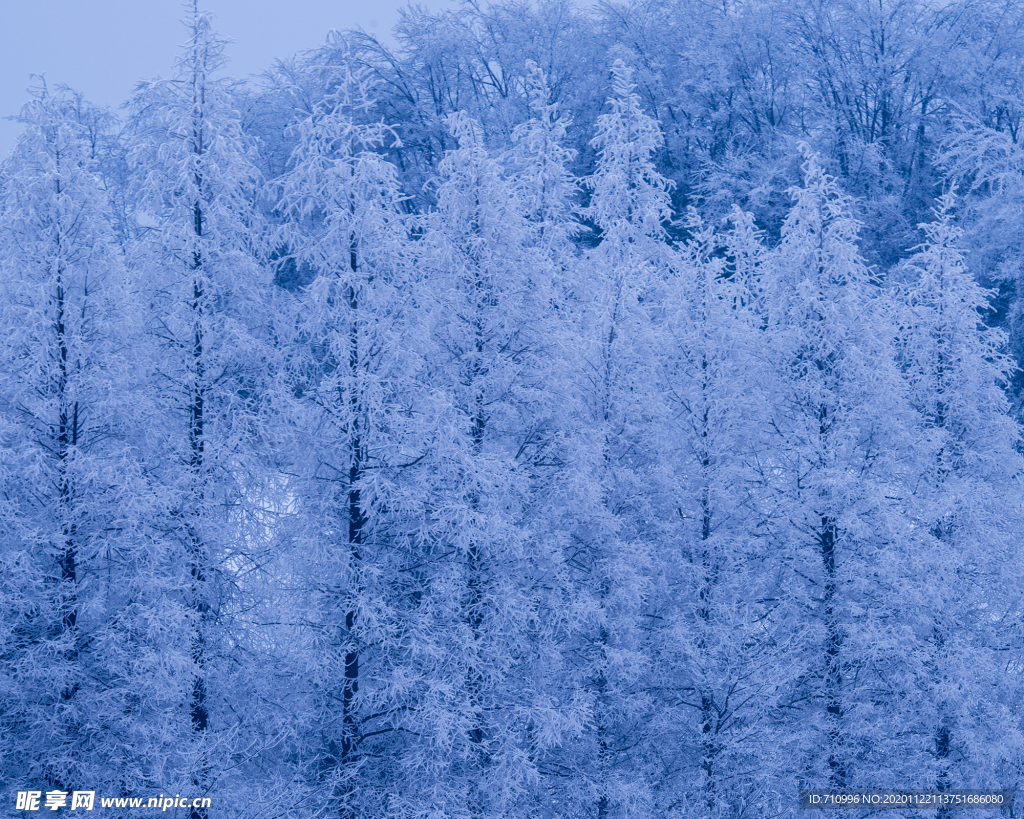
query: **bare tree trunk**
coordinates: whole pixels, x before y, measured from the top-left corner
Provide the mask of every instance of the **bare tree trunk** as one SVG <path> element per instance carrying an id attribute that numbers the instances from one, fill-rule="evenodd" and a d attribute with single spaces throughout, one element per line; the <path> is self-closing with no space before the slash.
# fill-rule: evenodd
<path id="1" fill-rule="evenodd" d="M 79 443 L 78 401 L 68 401 L 69 355 L 65 321 L 66 302 L 62 268 L 58 270 L 56 289 L 56 316 L 55 327 L 58 349 L 57 401 L 59 408 L 57 443 L 59 504 L 63 541 L 61 554 L 58 560 L 61 571 L 61 623 L 63 632 L 72 639 L 68 657 L 73 661 L 77 661 L 79 653 L 77 581 L 77 528 L 73 520 L 74 490 L 69 472 L 73 450 Z M 71 700 L 78 688 L 77 680 L 63 691 L 64 700 Z"/>
<path id="2" fill-rule="evenodd" d="M 200 249 L 205 227 L 202 201 L 198 197 L 192 208 L 192 229 L 196 245 L 192 260 L 192 299 L 190 305 L 192 324 L 192 346 L 190 356 L 191 378 L 189 400 L 190 499 L 191 510 L 182 512 L 188 521 L 187 534 L 191 582 L 191 604 L 197 620 L 197 632 L 193 639 L 192 656 L 196 671 L 191 698 L 190 712 L 193 732 L 202 741 L 209 723 L 206 680 L 207 663 L 206 635 L 210 614 L 207 591 L 208 555 L 200 530 L 199 515 L 205 501 L 206 441 L 205 419 L 206 383 L 206 355 L 203 323 L 205 294 L 202 276 L 205 261 Z M 197 65 L 192 76 L 192 103 L 193 119 L 191 152 L 199 160 L 204 154 L 205 83 Z M 193 775 L 193 782 L 199 793 L 205 793 L 207 775 L 204 749 L 200 750 L 202 761 Z M 204 186 L 202 174 L 197 170 L 194 179 L 197 195 L 201 197 Z M 189 819 L 206 819 L 207 811 L 203 808 L 192 808 Z"/>

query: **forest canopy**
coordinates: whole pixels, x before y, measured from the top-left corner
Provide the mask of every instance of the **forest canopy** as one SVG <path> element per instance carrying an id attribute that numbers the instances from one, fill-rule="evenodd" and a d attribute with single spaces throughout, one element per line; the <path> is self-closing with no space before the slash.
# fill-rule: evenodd
<path id="1" fill-rule="evenodd" d="M 142 82 L 120 112 L 99 110 L 69 88 L 39 89 L 21 111 L 22 135 L 0 172 L 0 798 L 22 808 L 25 792 L 122 798 L 182 795 L 211 798 L 175 815 L 206 817 L 715 819 L 793 815 L 799 788 L 1014 789 L 1024 785 L 1024 463 L 1024 230 L 1024 3 L 969 0 L 687 0 L 596 4 L 467 1 L 451 12 L 406 8 L 391 47 L 362 32 L 331 32 L 322 47 L 281 61 L 242 84 L 224 74 L 229 46 L 195 5 L 171 79 Z"/>

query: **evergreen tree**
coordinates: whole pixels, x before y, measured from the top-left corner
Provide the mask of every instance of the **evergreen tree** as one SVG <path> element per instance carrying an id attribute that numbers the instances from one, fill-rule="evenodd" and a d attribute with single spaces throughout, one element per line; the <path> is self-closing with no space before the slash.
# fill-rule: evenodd
<path id="1" fill-rule="evenodd" d="M 928 602 L 917 612 L 925 709 L 921 721 L 933 725 L 933 787 L 993 787 L 1009 773 L 1005 765 L 1021 754 L 1021 734 L 1010 704 L 1020 695 L 1014 676 L 1006 674 L 1002 657 L 1013 641 L 1011 620 L 1017 603 L 1000 592 L 1020 583 L 1015 533 L 1021 526 L 1016 498 L 1021 471 L 1018 427 L 1010 417 L 1005 388 L 1013 368 L 1005 353 L 1006 335 L 983 324 L 989 296 L 970 276 L 960 249 L 961 233 L 953 224 L 953 193 L 941 198 L 934 222 L 922 226 L 927 238 L 902 271 L 910 279 L 900 292 L 905 311 L 901 336 L 901 361 L 917 417 L 914 494 L 906 500 L 914 515 L 918 552 L 913 578 L 927 578 L 920 598 Z M 998 759 L 987 749 L 1002 748 Z"/>
<path id="2" fill-rule="evenodd" d="M 582 229 L 578 222 L 578 207 L 579 185 L 569 169 L 576 153 L 565 145 L 567 130 L 572 122 L 565 116 L 559 114 L 559 106 L 549 100 L 551 95 L 545 75 L 534 62 L 527 61 L 527 92 L 532 118 L 516 127 L 512 134 L 513 146 L 506 160 L 511 169 L 517 198 L 524 210 L 524 214 L 536 232 L 536 242 L 565 264 L 569 241 L 580 235 Z"/>
<path id="3" fill-rule="evenodd" d="M 764 364 L 756 355 L 762 341 L 754 299 L 768 257 L 750 216 L 735 210 L 729 231 L 717 235 L 692 211 L 685 224 L 691 237 L 683 249 L 667 304 L 666 335 L 669 344 L 660 357 L 666 380 L 675 520 L 674 536 L 661 559 L 669 580 L 659 613 L 670 624 L 656 649 L 663 672 L 663 733 L 671 739 L 664 753 L 675 760 L 669 786 L 674 800 L 685 799 L 690 814 L 714 816 L 737 810 L 740 803 L 768 805 L 779 772 L 771 749 L 787 739 L 773 719 L 773 709 L 794 659 L 780 621 L 796 612 L 785 612 L 777 586 L 781 568 L 766 540 L 756 536 L 759 523 L 750 490 L 767 428 L 764 409 L 769 403 Z"/>
<path id="4" fill-rule="evenodd" d="M 81 101 L 66 91 L 50 96 L 45 89 L 22 110 L 26 129 L 4 167 L 0 204 L 0 267 L 4 304 L 0 313 L 0 462 L 4 475 L 4 499 L 0 509 L 3 625 L 0 648 L 4 669 L 0 709 L 6 743 L 3 778 L 11 785 L 40 784 L 58 790 L 137 787 L 169 751 L 160 736 L 146 736 L 137 721 L 160 718 L 167 699 L 140 699 L 162 684 L 164 669 L 145 662 L 162 653 L 169 666 L 175 663 L 166 643 L 148 627 L 171 628 L 181 612 L 158 597 L 166 579 L 149 564 L 136 540 L 146 487 L 128 442 L 134 423 L 127 367 L 131 331 L 122 260 L 113 240 L 110 212 L 75 108 Z"/>
<path id="5" fill-rule="evenodd" d="M 423 739 L 419 760 L 425 811 L 448 811 L 449 815 L 490 816 L 517 809 L 530 799 L 540 749 L 556 743 L 562 719 L 545 699 L 542 659 L 550 649 L 550 633 L 561 625 L 546 617 L 546 601 L 558 597 L 560 541 L 535 528 L 544 517 L 541 505 L 532 505 L 531 481 L 551 478 L 546 462 L 556 436 L 554 396 L 549 391 L 546 365 L 552 358 L 549 267 L 536 250 L 514 190 L 484 146 L 479 126 L 466 115 L 455 115 L 449 124 L 460 145 L 439 166 L 436 211 L 426 216 L 416 254 L 431 331 L 425 377 L 433 390 L 428 449 L 422 465 L 429 484 L 422 540 L 421 597 L 412 622 L 415 635 L 410 663 L 419 667 L 415 729 Z"/>
<path id="6" fill-rule="evenodd" d="M 766 362 L 769 368 L 770 430 L 758 468 L 759 527 L 783 557 L 782 599 L 814 615 L 790 618 L 794 639 L 804 640 L 805 655 L 792 679 L 791 702 L 813 702 L 802 731 L 790 734 L 807 755 L 804 775 L 835 788 L 886 780 L 907 770 L 892 765 L 907 737 L 884 727 L 910 684 L 902 660 L 908 647 L 890 613 L 902 609 L 898 593 L 906 577 L 906 525 L 890 487 L 900 482 L 900 454 L 908 442 L 906 401 L 893 358 L 895 323 L 856 247 L 857 225 L 850 216 L 849 203 L 812 154 L 804 161 L 805 185 L 794 192 L 795 202 L 763 281 Z"/>
<path id="7" fill-rule="evenodd" d="M 1013 409 L 1019 421 L 1024 407 L 1024 386 L 1022 382 L 1024 355 L 1024 269 L 1021 261 L 1024 256 L 1018 226 L 1024 193 L 1024 154 L 1016 137 L 1000 129 L 973 123 L 948 139 L 943 146 L 942 159 L 950 177 L 963 185 L 965 193 L 956 221 L 964 229 L 963 252 L 975 277 L 985 286 L 994 288 L 991 309 L 995 312 L 991 320 L 1003 328 L 1008 336 L 1008 351 L 1015 363 L 1009 387 Z"/>
<path id="8" fill-rule="evenodd" d="M 265 532 L 251 506 L 261 498 L 260 483 L 266 475 L 253 447 L 259 426 L 267 353 L 261 335 L 264 274 L 257 261 L 262 233 L 254 207 L 258 178 L 225 83 L 214 76 L 223 64 L 224 42 L 212 30 L 210 18 L 193 6 L 186 23 L 190 37 L 173 78 L 141 85 L 132 101 L 129 158 L 134 176 L 138 222 L 131 263 L 136 285 L 149 303 L 146 383 L 149 399 L 150 469 L 161 514 L 154 522 L 179 569 L 184 602 L 189 611 L 188 626 L 179 632 L 192 660 L 181 672 L 187 681 L 182 724 L 178 736 L 183 748 L 179 789 L 206 794 L 215 782 L 215 771 L 229 767 L 232 750 L 218 739 L 217 730 L 231 725 L 225 705 L 223 722 L 212 720 L 211 709 L 229 685 L 225 657 L 233 612 L 233 587 Z M 204 817 L 205 811 L 193 808 L 192 819 Z"/>
<path id="9" fill-rule="evenodd" d="M 357 119 L 369 105 L 367 80 L 347 62 L 338 68 L 334 88 L 297 127 L 299 140 L 283 188 L 280 210 L 289 218 L 281 233 L 294 259 L 314 272 L 314 281 L 298 299 L 299 315 L 289 355 L 289 374 L 296 399 L 297 449 L 290 460 L 297 477 L 291 485 L 302 526 L 304 581 L 312 592 L 296 602 L 311 626 L 301 645 L 318 660 L 302 659 L 299 688 L 309 688 L 310 711 L 303 715 L 316 803 L 334 805 L 340 817 L 374 814 L 387 809 L 386 797 L 399 779 L 393 731 L 405 702 L 400 697 L 402 666 L 393 659 L 403 642 L 400 615 L 407 590 L 409 496 L 402 463 L 410 454 L 409 412 L 416 411 L 412 382 L 417 366 L 407 323 L 410 249 L 395 168 L 377 153 L 398 138 L 384 125 L 359 125 Z"/>
<path id="10" fill-rule="evenodd" d="M 510 182 L 521 213 L 526 219 L 526 245 L 532 249 L 530 283 L 535 290 L 535 308 L 543 307 L 545 346 L 537 363 L 544 376 L 541 385 L 546 406 L 543 422 L 535 426 L 531 448 L 522 460 L 530 475 L 529 518 L 531 531 L 542 538 L 551 557 L 537 569 L 543 592 L 540 607 L 544 613 L 532 627 L 531 683 L 538 716 L 528 728 L 529 756 L 539 775 L 532 809 L 544 815 L 575 809 L 577 795 L 576 784 L 563 775 L 573 764 L 570 755 L 591 724 L 587 702 L 572 673 L 574 645 L 582 636 L 588 616 L 569 559 L 578 549 L 573 537 L 578 528 L 581 499 L 590 496 L 589 474 L 577 455 L 589 447 L 589 430 L 578 384 L 583 370 L 581 320 L 590 283 L 574 240 L 589 232 L 580 222 L 581 184 L 570 169 L 577 152 L 567 146 L 570 121 L 560 111 L 543 71 L 528 60 L 524 89 L 533 117 L 513 130 L 513 145 L 504 160 L 511 171 Z"/>
<path id="11" fill-rule="evenodd" d="M 653 760 L 647 732 L 633 729 L 650 721 L 653 707 L 648 684 L 651 641 L 644 627 L 649 597 L 659 580 L 657 555 L 665 537 L 664 526 L 668 518 L 662 460 L 665 418 L 654 351 L 660 348 L 666 286 L 673 263 L 663 224 L 670 218 L 669 183 L 654 168 L 654 155 L 663 142 L 657 123 L 642 112 L 630 70 L 619 60 L 612 66 L 611 112 L 600 115 L 592 145 L 599 155 L 596 171 L 586 182 L 592 196 L 584 214 L 599 230 L 600 242 L 582 263 L 587 281 L 579 334 L 584 365 L 577 382 L 584 404 L 579 450 L 572 455 L 591 488 L 581 498 L 574 536 L 577 541 L 578 592 L 586 618 L 580 643 L 574 646 L 576 685 L 586 695 L 592 710 L 592 727 L 583 745 L 573 750 L 574 803 L 587 806 L 583 815 L 608 816 L 651 811 L 651 784 L 658 774 L 647 769 Z"/>

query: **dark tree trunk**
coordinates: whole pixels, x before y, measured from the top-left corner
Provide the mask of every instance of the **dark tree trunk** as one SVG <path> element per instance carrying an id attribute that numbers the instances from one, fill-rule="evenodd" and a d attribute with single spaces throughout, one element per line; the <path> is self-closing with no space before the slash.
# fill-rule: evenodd
<path id="1" fill-rule="evenodd" d="M 365 458 L 363 450 L 363 420 L 366 415 L 359 387 L 361 367 L 359 344 L 359 295 L 355 284 L 349 284 L 347 296 L 350 320 L 348 364 L 351 388 L 348 400 L 351 417 L 350 442 L 350 457 L 347 500 L 347 548 L 357 587 L 362 554 L 363 538 L 367 520 L 361 497 L 360 487 L 365 467 Z M 345 639 L 348 646 L 345 653 L 342 695 L 342 735 L 339 761 L 342 789 L 338 811 L 339 819 L 355 819 L 356 811 L 352 803 L 355 791 L 355 771 L 358 760 L 359 728 L 356 699 L 359 682 L 359 653 L 355 632 L 357 617 L 355 595 L 349 594 L 346 601 L 345 622 Z M 355 238 L 350 243 L 349 269 L 354 278 L 358 271 L 359 260 Z"/>
<path id="2" fill-rule="evenodd" d="M 191 606 L 196 615 L 197 625 L 192 645 L 192 657 L 197 672 L 191 692 L 190 713 L 193 732 L 200 738 L 205 736 L 209 721 L 206 680 L 206 634 L 210 611 L 207 595 L 207 562 L 206 547 L 199 529 L 199 514 L 205 499 L 205 424 L 206 374 L 203 325 L 205 294 L 200 276 L 203 266 L 202 254 L 197 249 L 193 256 L 193 290 L 190 310 L 192 314 L 193 332 L 190 360 L 191 379 L 188 411 L 189 415 L 190 489 L 189 501 L 193 509 L 182 511 L 188 522 L 186 532 L 191 584 Z M 197 201 L 193 208 L 193 230 L 197 240 L 202 238 L 204 225 L 202 206 Z M 205 793 L 206 770 L 204 762 L 192 778 L 200 794 Z M 189 819 L 206 819 L 207 811 L 203 808 L 192 808 Z M 202 142 L 197 138 L 196 152 L 201 154 Z"/>
<path id="3" fill-rule="evenodd" d="M 842 751 L 842 672 L 841 663 L 842 633 L 837 616 L 837 572 L 836 561 L 837 527 L 834 518 L 822 514 L 819 535 L 819 545 L 824 567 L 824 611 L 826 632 L 825 653 L 825 695 L 828 723 L 830 787 L 839 789 L 846 787 L 847 773 Z"/>
<path id="4" fill-rule="evenodd" d="M 78 418 L 79 406 L 77 401 L 69 402 L 68 390 L 69 368 L 69 354 L 65 323 L 66 299 L 63 281 L 63 270 L 59 269 L 57 278 L 55 327 L 58 349 L 57 399 L 59 408 L 57 440 L 59 509 L 63 540 L 61 553 L 58 560 L 61 572 L 61 624 L 63 633 L 70 636 L 71 644 L 68 654 L 69 660 L 77 661 L 79 652 L 77 582 L 77 528 L 74 522 L 74 489 L 69 473 L 73 451 L 78 445 L 79 427 Z M 63 693 L 64 699 L 70 699 L 78 689 L 77 681 L 68 686 Z"/>
<path id="5" fill-rule="evenodd" d="M 948 765 L 951 752 L 952 735 L 948 726 L 942 724 L 936 732 L 935 741 L 935 756 L 939 766 L 939 772 L 936 783 L 936 789 L 940 791 L 949 790 L 950 785 Z M 953 813 L 951 809 L 944 807 L 936 811 L 936 819 L 950 819 Z"/>
<path id="6" fill-rule="evenodd" d="M 80 668 L 80 640 L 78 626 L 79 602 L 78 598 L 77 527 L 74 521 L 75 490 L 70 472 L 79 435 L 78 402 L 69 400 L 69 352 L 65 317 L 67 306 L 62 263 L 58 261 L 55 301 L 55 330 L 58 352 L 56 394 L 58 408 L 57 440 L 58 500 L 62 540 L 59 558 L 60 578 L 58 596 L 62 636 L 69 644 L 64 655 L 70 667 L 70 680 L 65 683 L 61 696 L 67 703 L 73 699 L 79 688 Z M 64 775 L 58 771 L 46 777 L 53 787 L 66 788 L 71 784 L 63 781 Z M 58 257 L 62 256 L 61 237 L 57 235 Z M 56 193 L 61 194 L 61 186 L 58 181 Z"/>
<path id="7" fill-rule="evenodd" d="M 721 743 L 718 735 L 720 727 L 720 712 L 713 693 L 704 690 L 701 694 L 700 716 L 702 737 L 700 766 L 706 776 L 705 793 L 705 805 L 710 815 L 714 813 L 718 804 L 717 759 L 721 752 Z M 702 491 L 701 503 L 702 511 L 702 558 L 704 577 L 699 594 L 699 615 L 704 631 L 698 643 L 701 652 L 705 651 L 707 643 L 705 636 L 712 626 L 712 593 L 717 580 L 718 568 L 711 550 L 710 540 L 712 529 L 712 517 L 709 488 L 705 485 Z M 706 470 L 710 463 L 706 456 L 702 462 Z"/>
<path id="8" fill-rule="evenodd" d="M 718 565 L 712 550 L 713 515 L 710 480 L 711 459 L 709 452 L 709 430 L 711 421 L 708 406 L 710 388 L 707 356 L 702 354 L 701 364 L 704 405 L 701 420 L 701 470 L 703 483 L 700 500 L 701 514 L 701 554 L 703 578 L 699 594 L 699 615 L 703 630 L 698 642 L 700 651 L 705 652 L 707 643 L 706 637 L 712 626 L 712 596 L 718 577 Z M 716 763 L 721 750 L 721 743 L 719 739 L 720 717 L 714 694 L 704 691 L 701 695 L 700 717 L 701 721 L 701 755 L 700 766 L 705 775 L 705 804 L 709 815 L 713 815 L 719 801 Z"/>
<path id="9" fill-rule="evenodd" d="M 474 283 L 475 310 L 474 331 L 474 360 L 469 373 L 470 387 L 474 391 L 471 421 L 471 445 L 474 458 L 478 458 L 482 453 L 487 422 L 483 393 L 479 383 L 484 374 L 482 363 L 485 351 L 485 336 L 483 316 L 489 301 L 486 284 L 482 275 L 478 270 Z M 484 713 L 484 686 L 482 669 L 469 667 L 467 684 L 471 709 L 473 713 L 473 726 L 469 731 L 468 738 L 476 750 L 474 761 L 476 768 L 473 772 L 476 781 L 470 783 L 470 814 L 476 818 L 484 815 L 487 796 L 483 781 L 484 773 L 491 760 L 486 747 L 487 737 Z M 484 558 L 479 542 L 475 541 L 469 545 L 467 560 L 468 622 L 475 652 L 482 648 L 485 571 Z M 474 512 L 479 511 L 480 501 L 478 492 L 474 488 L 469 501 Z"/>
<path id="10" fill-rule="evenodd" d="M 610 636 L 606 629 L 602 628 L 599 635 L 599 645 L 602 667 L 596 679 L 597 702 L 600 711 L 597 717 L 598 761 L 597 775 L 601 778 L 600 793 L 597 803 L 597 819 L 607 819 L 610 811 L 610 801 L 607 789 L 607 778 L 610 771 L 612 751 L 609 741 L 609 727 L 607 717 L 610 710 L 608 702 L 607 679 L 604 670 L 604 664 L 610 640 Z M 602 603 L 605 596 L 605 589 L 602 589 Z"/>
<path id="11" fill-rule="evenodd" d="M 838 615 L 839 604 L 838 595 L 837 549 L 839 532 L 837 521 L 834 515 L 822 512 L 819 516 L 817 539 L 824 570 L 823 599 L 825 642 L 824 696 L 826 705 L 828 732 L 828 750 L 829 784 L 833 789 L 846 788 L 848 776 L 843 745 L 842 656 L 843 634 Z M 829 441 L 833 419 L 827 406 L 823 405 L 818 409 L 819 439 L 823 447 Z M 833 361 L 818 361 L 818 371 L 824 373 L 832 373 Z"/>

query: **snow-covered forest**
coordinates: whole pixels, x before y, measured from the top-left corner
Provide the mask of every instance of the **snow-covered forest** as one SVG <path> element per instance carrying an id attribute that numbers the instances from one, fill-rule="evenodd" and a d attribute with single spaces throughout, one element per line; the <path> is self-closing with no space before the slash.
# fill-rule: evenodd
<path id="1" fill-rule="evenodd" d="M 174 817 L 393 819 L 755 819 L 795 815 L 798 788 L 1024 788 L 1024 377 L 1024 3 L 1019 0 L 640 0 L 584 6 L 562 0 L 466 2 L 454 12 L 407 9 L 392 47 L 348 31 L 241 84 L 228 77 L 230 49 L 200 11 L 187 15 L 187 42 L 166 79 L 142 83 L 120 112 L 101 111 L 67 88 L 41 88 L 22 110 L 23 134 L 0 172 L 0 798 L 9 811 L 19 790 L 92 790 L 105 796 L 209 795 L 210 809 L 172 809 Z"/>

